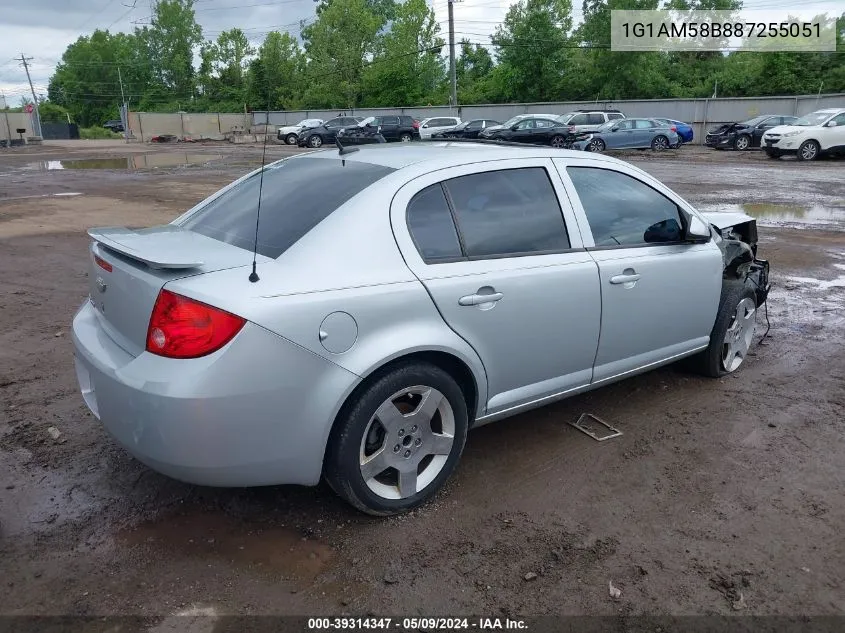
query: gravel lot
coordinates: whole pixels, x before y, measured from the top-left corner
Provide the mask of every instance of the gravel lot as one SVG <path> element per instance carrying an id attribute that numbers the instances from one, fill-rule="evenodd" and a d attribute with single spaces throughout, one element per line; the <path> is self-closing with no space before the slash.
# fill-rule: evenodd
<path id="1" fill-rule="evenodd" d="M 74 311 L 86 296 L 86 227 L 108 225 L 144 226 L 165 222 L 259 163 L 262 148 L 224 145 L 127 146 L 119 142 L 68 142 L 0 152 L 0 492 L 0 614 L 140 615 L 158 619 L 194 608 L 217 614 L 270 614 L 517 615 L 845 614 L 845 494 L 845 355 L 845 162 L 833 160 L 805 163 L 690 147 L 672 153 L 632 152 L 625 157 L 658 177 L 693 203 L 708 209 L 744 208 L 760 217 L 761 256 L 771 259 L 775 287 L 769 303 L 770 334 L 737 373 L 719 381 L 701 378 L 672 366 L 471 432 L 457 476 L 433 503 L 402 517 L 378 521 L 351 511 L 325 487 L 222 490 L 183 485 L 152 472 L 119 449 L 84 405 L 77 389 L 68 330 Z M 567 425 L 583 412 L 595 413 L 624 431 L 624 436 L 599 444 Z M 272 144 L 268 159 L 298 151 Z M 616 601 L 608 595 L 609 580 L 622 591 Z M 95 162 L 58 162 L 112 158 L 104 170 Z M 757 338 L 766 326 L 761 313 Z"/>

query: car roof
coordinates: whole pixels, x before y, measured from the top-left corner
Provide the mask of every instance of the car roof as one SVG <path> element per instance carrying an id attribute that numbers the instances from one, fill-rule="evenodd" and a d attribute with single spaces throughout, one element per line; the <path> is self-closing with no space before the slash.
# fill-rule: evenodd
<path id="1" fill-rule="evenodd" d="M 475 162 L 520 158 L 585 158 L 585 152 L 538 146 L 511 146 L 486 143 L 472 143 L 443 141 L 406 144 L 378 144 L 358 146 L 358 151 L 342 155 L 337 150 L 329 149 L 306 153 L 298 156 L 369 163 L 398 170 L 413 165 L 430 164 L 437 169 Z M 611 164 L 620 163 L 618 159 L 601 154 L 589 154 L 590 158 Z"/>

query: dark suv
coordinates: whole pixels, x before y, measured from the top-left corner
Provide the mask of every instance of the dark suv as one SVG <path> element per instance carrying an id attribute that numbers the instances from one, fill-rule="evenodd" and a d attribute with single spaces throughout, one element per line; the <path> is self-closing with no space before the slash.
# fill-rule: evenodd
<path id="1" fill-rule="evenodd" d="M 407 142 L 420 139 L 419 128 L 419 123 L 410 116 L 402 115 L 380 115 L 366 118 L 356 125 L 345 128 L 338 134 L 343 144 L 364 144 L 378 142 L 376 136 L 380 134 L 386 141 L 396 141 Z"/>
<path id="2" fill-rule="evenodd" d="M 306 147 L 319 148 L 325 143 L 334 143 L 337 133 L 345 127 L 356 125 L 364 119 L 362 117 L 342 116 L 327 121 L 321 126 L 303 130 L 298 136 L 297 143 L 299 147 Z"/>

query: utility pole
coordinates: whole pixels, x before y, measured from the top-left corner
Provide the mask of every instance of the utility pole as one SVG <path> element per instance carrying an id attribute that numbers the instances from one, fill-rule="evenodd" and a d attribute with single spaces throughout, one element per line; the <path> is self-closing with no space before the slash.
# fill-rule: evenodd
<path id="1" fill-rule="evenodd" d="M 128 128 L 128 111 L 125 98 L 120 67 L 118 65 L 118 72 L 121 94 L 121 118 L 124 130 L 124 137 L 126 142 L 129 143 Z"/>
<path id="2" fill-rule="evenodd" d="M 35 135 L 42 138 L 42 133 L 38 99 L 34 90 L 29 71 L 27 62 L 33 59 L 32 57 L 26 58 L 22 52 L 20 59 L 24 67 L 31 90 L 32 96 L 33 96 L 34 108 Z"/>
<path id="3" fill-rule="evenodd" d="M 451 105 L 455 112 L 457 112 L 458 103 L 457 102 L 456 75 L 455 40 L 453 9 L 454 0 L 448 0 L 449 43 L 450 73 L 451 101 Z"/>

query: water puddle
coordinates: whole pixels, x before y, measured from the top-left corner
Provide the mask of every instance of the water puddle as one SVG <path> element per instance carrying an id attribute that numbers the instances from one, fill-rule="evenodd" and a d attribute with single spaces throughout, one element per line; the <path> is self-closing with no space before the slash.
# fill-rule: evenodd
<path id="1" fill-rule="evenodd" d="M 845 230 L 845 199 L 834 206 L 811 205 L 807 206 L 769 203 L 745 203 L 741 204 L 701 205 L 701 211 L 732 212 L 738 212 L 745 213 L 757 219 L 760 226 L 816 226 L 836 230 Z"/>
<path id="2" fill-rule="evenodd" d="M 122 170 L 151 169 L 167 167 L 175 167 L 204 164 L 223 158 L 218 154 L 194 154 L 179 152 L 172 152 L 168 153 L 146 154 L 138 154 L 122 157 L 82 159 L 50 160 L 31 164 L 32 168 L 45 171 L 68 170 Z"/>
<path id="3" fill-rule="evenodd" d="M 321 573 L 332 558 L 332 551 L 329 546 L 316 540 L 303 538 L 294 528 L 275 525 L 262 525 L 244 522 L 227 516 L 214 513 L 199 513 L 164 517 L 123 532 L 118 537 L 118 543 L 130 546 L 138 546 L 166 552 L 168 556 L 199 558 L 204 560 L 225 562 L 311 582 Z"/>

